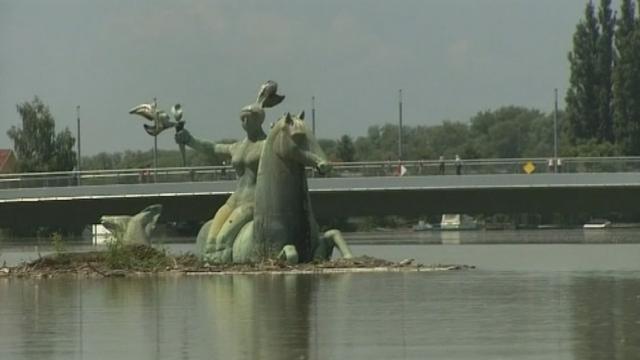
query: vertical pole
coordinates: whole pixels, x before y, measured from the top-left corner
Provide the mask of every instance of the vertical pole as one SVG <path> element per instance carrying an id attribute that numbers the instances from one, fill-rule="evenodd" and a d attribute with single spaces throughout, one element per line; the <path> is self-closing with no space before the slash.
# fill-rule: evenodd
<path id="1" fill-rule="evenodd" d="M 403 125 L 402 120 L 403 122 L 402 114 L 403 116 L 402 110 L 403 112 L 402 95 L 402 89 L 399 89 L 399 124 L 398 145 L 398 156 L 399 160 L 402 160 L 403 156 Z"/>
<path id="2" fill-rule="evenodd" d="M 153 152 L 154 172 L 154 183 L 157 182 L 157 169 L 158 165 L 157 150 L 157 134 L 155 134 L 154 137 L 154 148 Z M 157 100 L 154 96 L 154 125 L 156 130 L 158 127 L 158 119 L 157 104 Z"/>
<path id="3" fill-rule="evenodd" d="M 81 169 L 81 141 L 80 120 L 80 107 L 78 104 L 76 108 L 77 118 L 77 163 L 76 167 L 78 175 L 77 184 L 80 185 L 80 181 L 81 177 L 80 173 Z"/>
<path id="4" fill-rule="evenodd" d="M 315 137 L 316 124 L 315 123 L 315 96 L 312 96 L 311 100 L 312 102 L 312 132 Z"/>
<path id="5" fill-rule="evenodd" d="M 554 145 L 554 172 L 558 171 L 557 165 L 558 155 L 558 143 L 557 124 L 558 102 L 558 91 L 556 87 L 554 90 Z"/>

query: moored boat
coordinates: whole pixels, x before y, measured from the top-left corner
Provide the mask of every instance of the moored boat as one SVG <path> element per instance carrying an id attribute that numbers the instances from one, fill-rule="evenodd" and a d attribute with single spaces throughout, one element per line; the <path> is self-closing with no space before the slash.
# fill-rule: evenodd
<path id="1" fill-rule="evenodd" d="M 610 228 L 612 224 L 611 221 L 604 219 L 595 219 L 591 220 L 587 223 L 583 225 L 583 229 L 603 229 Z"/>

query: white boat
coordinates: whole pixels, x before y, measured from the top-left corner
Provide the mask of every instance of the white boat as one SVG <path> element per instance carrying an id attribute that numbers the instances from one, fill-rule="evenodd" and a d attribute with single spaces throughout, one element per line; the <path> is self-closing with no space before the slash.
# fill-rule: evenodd
<path id="1" fill-rule="evenodd" d="M 471 217 L 467 215 L 461 214 L 443 214 L 441 220 L 440 226 L 442 230 L 472 230 L 478 228 L 477 222 Z"/>
<path id="2" fill-rule="evenodd" d="M 583 229 L 601 229 L 610 228 L 611 226 L 611 221 L 604 219 L 594 219 L 583 225 Z"/>
<path id="3" fill-rule="evenodd" d="M 93 224 L 91 227 L 91 233 L 92 243 L 95 245 L 101 245 L 107 243 L 112 237 L 112 233 L 108 230 L 101 224 Z"/>
<path id="4" fill-rule="evenodd" d="M 560 225 L 556 224 L 541 224 L 537 226 L 537 229 L 560 229 L 561 227 Z"/>
<path id="5" fill-rule="evenodd" d="M 431 224 L 427 223 L 423 220 L 420 220 L 417 224 L 413 226 L 413 230 L 416 231 L 423 231 L 432 230 L 433 228 L 433 226 Z"/>

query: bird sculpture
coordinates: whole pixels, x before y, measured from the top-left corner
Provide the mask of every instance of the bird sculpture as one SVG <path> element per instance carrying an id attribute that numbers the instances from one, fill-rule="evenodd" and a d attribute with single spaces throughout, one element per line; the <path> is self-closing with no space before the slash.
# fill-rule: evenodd
<path id="1" fill-rule="evenodd" d="M 184 121 L 181 120 L 183 115 L 181 105 L 177 104 L 172 107 L 171 112 L 176 121 L 171 121 L 170 115 L 166 112 L 162 110 L 157 110 L 155 103 L 153 104 L 141 104 L 131 109 L 128 113 L 139 115 L 148 120 L 155 123 L 152 125 L 146 124 L 142 125 L 147 133 L 152 136 L 156 136 L 166 129 L 176 127 L 179 131 L 184 125 Z"/>
<path id="2" fill-rule="evenodd" d="M 155 119 L 156 109 L 156 105 L 154 104 L 141 104 L 129 110 L 130 115 L 131 114 L 136 114 L 141 116 L 150 121 L 154 121 Z"/>
<path id="3" fill-rule="evenodd" d="M 265 108 L 270 108 L 277 105 L 284 100 L 285 96 L 277 94 L 277 83 L 271 80 L 266 81 L 261 87 L 256 102 L 260 107 Z"/>
<path id="4" fill-rule="evenodd" d="M 171 121 L 170 115 L 166 112 L 162 110 L 157 110 L 157 105 L 154 98 L 154 103 L 150 104 L 141 104 L 129 110 L 129 113 L 139 115 L 145 119 L 153 122 L 153 125 L 143 124 L 145 131 L 152 136 L 156 136 L 166 129 L 174 127 L 177 132 L 184 128 L 185 122 L 183 119 L 183 109 L 180 103 L 173 105 L 170 111 L 175 121 Z M 184 144 L 179 144 L 179 148 L 183 162 L 183 166 L 186 166 L 186 150 Z"/>

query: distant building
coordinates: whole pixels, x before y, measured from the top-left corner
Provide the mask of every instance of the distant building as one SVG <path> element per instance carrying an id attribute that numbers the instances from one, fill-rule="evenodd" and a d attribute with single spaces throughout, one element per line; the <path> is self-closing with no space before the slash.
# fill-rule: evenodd
<path id="1" fill-rule="evenodd" d="M 8 149 L 0 149 L 0 174 L 14 173 L 16 169 L 16 158 L 15 154 L 12 150 Z"/>

